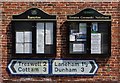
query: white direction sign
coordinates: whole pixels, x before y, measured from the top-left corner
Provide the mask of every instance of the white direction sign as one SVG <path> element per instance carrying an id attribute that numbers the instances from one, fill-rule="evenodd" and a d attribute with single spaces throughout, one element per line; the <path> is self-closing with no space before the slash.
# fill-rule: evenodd
<path id="1" fill-rule="evenodd" d="M 49 72 L 49 67 L 48 60 L 11 60 L 10 65 L 9 63 L 8 68 L 11 74 L 16 75 L 20 75 L 18 74 L 23 75 L 31 75 L 29 74 L 35 75 L 33 74 L 37 75 L 48 74 Z"/>
<path id="2" fill-rule="evenodd" d="M 53 60 L 52 65 L 52 74 L 57 75 L 94 75 L 98 68 L 98 66 L 95 62 L 94 60 Z"/>

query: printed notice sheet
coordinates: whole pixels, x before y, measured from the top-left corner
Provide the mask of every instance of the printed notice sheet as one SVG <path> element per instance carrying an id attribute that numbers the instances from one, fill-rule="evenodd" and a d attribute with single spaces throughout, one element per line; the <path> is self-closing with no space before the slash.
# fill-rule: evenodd
<path id="1" fill-rule="evenodd" d="M 37 42 L 36 46 L 37 50 L 37 53 L 44 53 L 44 23 L 37 23 L 37 34 L 36 32 L 37 36 L 36 39 L 37 37 Z"/>
<path id="2" fill-rule="evenodd" d="M 91 33 L 91 54 L 100 54 L 101 52 L 101 33 Z"/>
<path id="3" fill-rule="evenodd" d="M 73 44 L 73 52 L 84 52 L 84 44 Z"/>

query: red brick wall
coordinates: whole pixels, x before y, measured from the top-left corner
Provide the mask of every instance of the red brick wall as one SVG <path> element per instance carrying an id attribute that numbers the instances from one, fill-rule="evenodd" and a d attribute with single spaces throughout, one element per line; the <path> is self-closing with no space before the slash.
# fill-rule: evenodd
<path id="1" fill-rule="evenodd" d="M 119 45 L 118 50 L 119 50 L 118 61 L 120 61 L 120 11 L 119 12 L 119 16 L 118 14 L 119 18 L 118 16 L 119 20 L 119 26 L 118 24 L 119 32 L 119 36 L 118 34 L 119 38 L 118 36 Z M 120 62 L 118 62 L 119 66 L 119 82 L 120 80 Z M 118 10 L 120 10 L 120 3 L 119 1 L 119 5 Z"/>
<path id="2" fill-rule="evenodd" d="M 60 82 L 68 82 L 66 81 L 73 82 L 71 81 L 78 82 L 91 82 L 98 82 L 98 83 L 102 82 L 102 81 L 106 83 L 107 82 L 118 82 L 118 79 L 120 75 L 119 69 L 120 51 L 120 36 L 119 31 L 120 33 L 120 26 L 119 28 L 120 23 L 120 19 L 119 21 L 120 16 L 120 12 L 118 11 L 119 7 L 120 6 L 118 2 L 94 2 L 96 3 L 90 2 L 48 2 L 39 2 L 35 3 L 25 2 L 14 2 L 12 3 L 8 2 L 4 2 L 2 5 L 3 10 L 2 15 L 2 29 L 0 29 L 0 31 L 2 31 L 2 48 L 1 47 L 2 53 L 2 79 L 4 83 L 21 83 L 19 82 L 25 83 L 29 83 L 27 82 L 33 83 L 37 83 L 47 81 L 51 81 L 55 82 L 59 81 Z M 10 44 L 12 43 L 11 36 L 11 29 L 10 24 L 12 17 L 13 14 L 19 14 L 33 7 L 34 7 L 35 7 L 40 9 L 44 11 L 49 14 L 56 14 L 57 16 L 57 43 L 56 41 L 57 47 L 56 46 L 57 53 L 56 58 L 60 58 L 61 57 L 66 58 L 66 46 L 66 32 L 67 30 L 65 26 L 64 27 L 64 22 L 66 21 L 68 13 L 69 14 L 74 14 L 86 8 L 92 8 L 100 12 L 101 13 L 106 15 L 107 14 L 111 15 L 112 19 L 111 30 L 111 56 L 107 58 L 91 57 L 86 58 L 89 59 L 95 59 L 97 63 L 99 66 L 99 68 L 95 76 L 71 76 L 55 77 L 51 76 L 45 77 L 25 77 L 15 76 L 11 76 L 6 69 L 7 65 L 9 61 L 12 57 L 11 50 L 12 45 Z M 119 36 L 119 40 L 118 38 Z M 119 61 L 118 59 L 119 57 Z"/>

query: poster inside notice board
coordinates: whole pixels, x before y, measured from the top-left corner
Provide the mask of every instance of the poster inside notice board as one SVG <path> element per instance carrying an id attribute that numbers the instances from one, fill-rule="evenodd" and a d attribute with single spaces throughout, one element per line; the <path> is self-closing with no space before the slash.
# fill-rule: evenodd
<path id="1" fill-rule="evenodd" d="M 37 53 L 44 53 L 44 23 L 37 23 L 37 34 L 36 32 L 37 36 L 36 39 L 37 37 L 37 42 L 36 46 L 37 50 Z"/>
<path id="2" fill-rule="evenodd" d="M 91 54 L 101 54 L 101 33 L 91 33 Z"/>
<path id="3" fill-rule="evenodd" d="M 82 44 L 73 44 L 73 52 L 84 52 L 84 44 L 80 43 Z"/>

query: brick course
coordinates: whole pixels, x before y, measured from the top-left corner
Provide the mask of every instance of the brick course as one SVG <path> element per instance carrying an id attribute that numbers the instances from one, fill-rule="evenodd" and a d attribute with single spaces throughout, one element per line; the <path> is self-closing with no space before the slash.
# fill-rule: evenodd
<path id="1" fill-rule="evenodd" d="M 3 80 L 3 83 L 29 83 L 38 83 L 42 82 L 44 83 L 45 81 L 53 83 L 60 82 L 70 82 L 72 83 L 72 81 L 78 83 L 76 82 L 91 83 L 99 83 L 103 82 L 104 83 L 108 82 L 112 83 L 116 83 L 120 81 L 119 79 L 120 75 L 120 68 L 119 64 L 120 58 L 120 26 L 120 22 L 119 17 L 120 19 L 120 13 L 119 8 L 120 6 L 118 2 L 3 2 L 0 6 L 2 6 L 3 11 L 2 12 L 2 23 L 0 26 L 2 26 L 0 30 L 3 33 L 0 33 L 0 35 L 2 38 L 0 45 L 1 45 L 0 49 L 2 50 L 2 62 L 1 60 L 2 66 L 2 74 L 1 72 L 2 77 L 0 79 Z M 14 76 L 10 75 L 6 69 L 8 64 L 8 63 L 12 57 L 11 50 L 12 46 L 11 33 L 11 23 L 12 15 L 17 14 L 19 14 L 33 7 L 38 8 L 44 11 L 49 14 L 56 14 L 57 16 L 57 27 L 56 46 L 57 44 L 56 49 L 57 53 L 56 58 L 67 58 L 66 50 L 67 51 L 66 45 L 67 43 L 66 38 L 67 30 L 65 26 L 65 24 L 67 19 L 67 15 L 77 13 L 86 8 L 92 8 L 103 14 L 106 14 L 111 15 L 112 19 L 111 26 L 111 56 L 107 58 L 92 57 L 84 58 L 82 59 L 95 59 L 97 63 L 99 66 L 99 68 L 95 76 L 70 76 L 56 77 L 52 76 L 44 77 L 26 77 Z M 70 57 L 68 57 L 68 58 L 72 58 Z"/>

